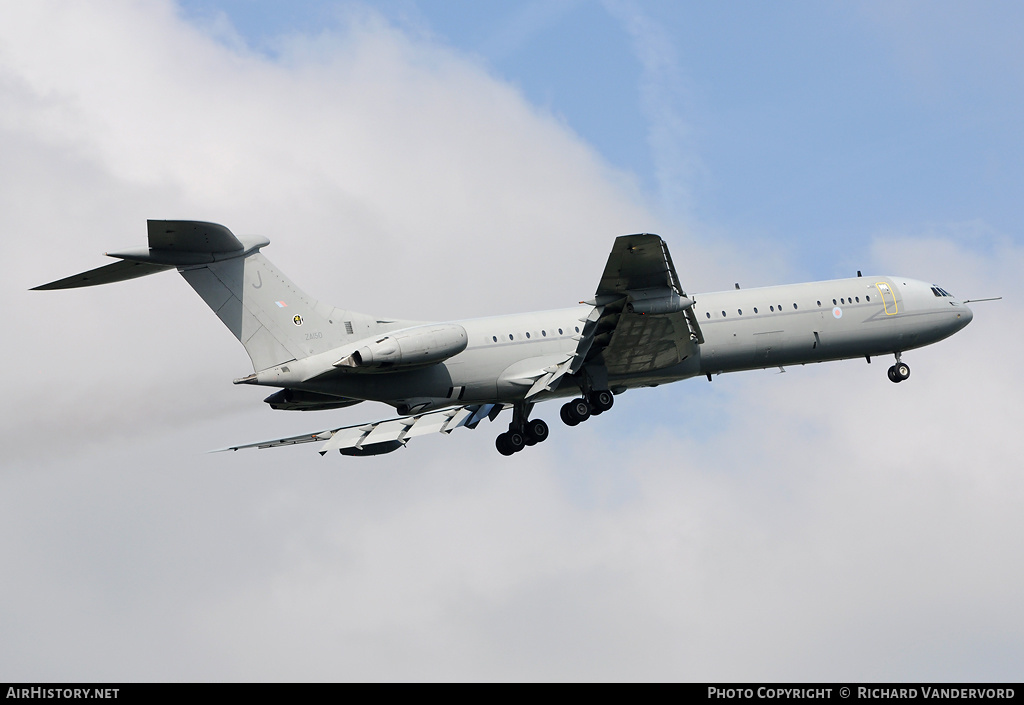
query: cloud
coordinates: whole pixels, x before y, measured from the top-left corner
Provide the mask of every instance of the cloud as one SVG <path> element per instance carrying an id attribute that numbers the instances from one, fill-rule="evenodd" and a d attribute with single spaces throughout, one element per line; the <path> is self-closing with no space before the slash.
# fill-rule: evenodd
<path id="1" fill-rule="evenodd" d="M 687 85 L 675 45 L 663 27 L 636 4 L 627 0 L 608 0 L 603 6 L 621 24 L 631 40 L 634 53 L 642 68 L 640 87 L 641 110 L 647 123 L 647 140 L 655 166 L 658 190 L 658 205 L 662 212 L 680 220 L 693 217 L 692 189 L 694 180 L 702 168 L 689 138 L 692 131 L 685 118 L 689 94 L 693 91 Z"/>
<path id="2" fill-rule="evenodd" d="M 1014 537 L 1021 535 L 1017 399 L 1024 385 L 1011 352 L 1020 348 L 1019 246 L 982 226 L 881 233 L 874 251 L 879 270 L 930 278 L 960 294 L 1004 294 L 951 341 L 907 355 L 915 375 L 899 387 L 885 380 L 886 361 L 841 363 L 728 376 L 625 394 L 612 412 L 572 430 L 552 422 L 552 440 L 508 460 L 493 450 L 498 424 L 430 439 L 379 459 L 321 458 L 307 447 L 207 456 L 205 448 L 368 418 L 369 404 L 331 415 L 281 414 L 260 407 L 261 391 L 230 385 L 249 364 L 241 348 L 174 274 L 75 292 L 27 292 L 26 288 L 102 263 L 101 251 L 142 244 L 146 217 L 204 218 L 274 239 L 266 254 L 313 294 L 338 305 L 411 318 L 481 315 L 571 304 L 592 293 L 613 235 L 658 227 L 639 195 L 558 120 L 528 104 L 518 92 L 442 45 L 403 33 L 370 11 L 353 10 L 318 36 L 290 36 L 273 59 L 212 38 L 181 19 L 173 4 L 110 1 L 75 5 L 43 1 L 0 8 L 0 223 L 8 384 L 0 449 L 0 663 L 11 680 L 555 679 L 928 679 L 1011 678 L 1022 654 L 1021 565 Z M 711 255 L 688 240 L 685 258 L 698 267 Z"/>

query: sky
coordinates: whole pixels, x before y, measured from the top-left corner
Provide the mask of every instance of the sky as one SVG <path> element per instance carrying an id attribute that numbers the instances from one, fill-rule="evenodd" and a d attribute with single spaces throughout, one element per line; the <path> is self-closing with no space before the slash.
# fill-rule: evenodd
<path id="1" fill-rule="evenodd" d="M 1024 53 L 1016 36 L 1024 8 L 1013 2 L 547 2 L 271 2 L 267 0 L 42 1 L 0 4 L 0 289 L 8 378 L 0 440 L 0 681 L 502 680 L 853 681 L 1019 681 L 1024 654 L 1021 440 L 1024 237 Z M 230 384 L 251 371 L 247 355 L 175 273 L 71 292 L 28 292 L 31 287 L 106 263 L 102 253 L 144 244 L 146 218 L 210 220 L 273 241 L 263 252 L 306 291 L 331 304 L 381 316 L 441 320 L 570 306 L 592 295 L 615 235 L 653 231 L 666 238 L 684 288 L 697 292 L 849 276 L 857 270 L 929 280 L 964 298 L 1005 297 L 976 307 L 973 323 L 950 340 L 904 355 L 914 375 L 900 386 L 886 380 L 887 360 L 841 362 L 698 379 L 619 395 L 614 410 L 573 429 L 558 423 L 555 402 L 534 411 L 553 428 L 549 441 L 506 459 L 493 449 L 504 420 L 372 458 L 320 457 L 310 446 L 223 454 L 209 449 L 390 416 L 381 404 L 330 412 L 274 412 L 261 403 L 267 391 Z"/>

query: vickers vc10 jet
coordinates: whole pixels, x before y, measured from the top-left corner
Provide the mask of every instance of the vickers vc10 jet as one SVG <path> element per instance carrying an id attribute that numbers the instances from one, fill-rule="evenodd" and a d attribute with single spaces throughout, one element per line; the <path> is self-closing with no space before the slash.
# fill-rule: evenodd
<path id="1" fill-rule="evenodd" d="M 973 313 L 964 303 L 940 287 L 904 277 L 868 276 L 780 286 L 688 295 L 681 286 L 664 240 L 650 233 L 617 237 L 593 298 L 574 308 L 437 323 L 385 319 L 341 309 L 311 299 L 259 252 L 270 241 L 262 237 L 237 237 L 223 226 L 206 222 L 149 220 L 149 247 L 108 254 L 118 262 L 38 287 L 45 290 L 98 285 L 130 279 L 175 268 L 247 349 L 255 372 L 234 382 L 280 388 L 264 400 L 275 410 L 320 410 L 346 407 L 364 401 L 380 401 L 397 409 L 396 418 L 232 447 L 224 450 L 321 442 L 321 454 L 334 449 L 346 455 L 373 455 L 395 451 L 414 437 L 493 421 L 504 408 L 513 411 L 509 429 L 496 437 L 497 450 L 506 456 L 548 439 L 548 424 L 530 415 L 539 401 L 570 397 L 560 410 L 561 421 L 572 427 L 612 408 L 615 395 L 628 389 L 729 372 L 844 359 L 894 355 L 887 377 L 896 383 L 909 379 L 910 370 L 901 353 L 945 339 L 970 323 Z"/>

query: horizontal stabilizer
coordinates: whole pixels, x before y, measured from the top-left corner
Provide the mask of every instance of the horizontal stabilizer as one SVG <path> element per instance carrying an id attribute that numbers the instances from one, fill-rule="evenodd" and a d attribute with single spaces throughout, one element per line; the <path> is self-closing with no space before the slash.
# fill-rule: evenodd
<path id="1" fill-rule="evenodd" d="M 107 254 L 122 261 L 39 286 L 33 290 L 67 289 L 113 283 L 156 273 L 171 268 L 193 266 L 246 256 L 269 244 L 269 240 L 262 237 L 247 237 L 244 242 L 233 235 L 229 229 L 217 224 L 199 221 L 181 221 L 147 220 L 149 247 Z"/>
<path id="2" fill-rule="evenodd" d="M 200 221 L 148 220 L 148 244 L 151 249 L 180 252 L 197 253 L 223 253 L 243 250 L 243 245 L 227 227 L 218 224 Z"/>
<path id="3" fill-rule="evenodd" d="M 92 286 L 128 280 L 156 273 L 173 267 L 169 265 L 163 265 L 131 261 L 118 261 L 118 262 L 33 288 L 33 290 L 56 290 Z"/>

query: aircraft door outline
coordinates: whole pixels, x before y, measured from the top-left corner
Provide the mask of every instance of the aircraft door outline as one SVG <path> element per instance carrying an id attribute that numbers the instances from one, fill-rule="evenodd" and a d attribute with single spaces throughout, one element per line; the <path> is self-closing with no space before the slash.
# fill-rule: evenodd
<path id="1" fill-rule="evenodd" d="M 886 282 L 876 282 L 875 285 L 882 299 L 884 309 L 886 315 L 896 315 L 898 312 L 898 306 L 895 298 L 895 294 L 891 287 Z"/>

